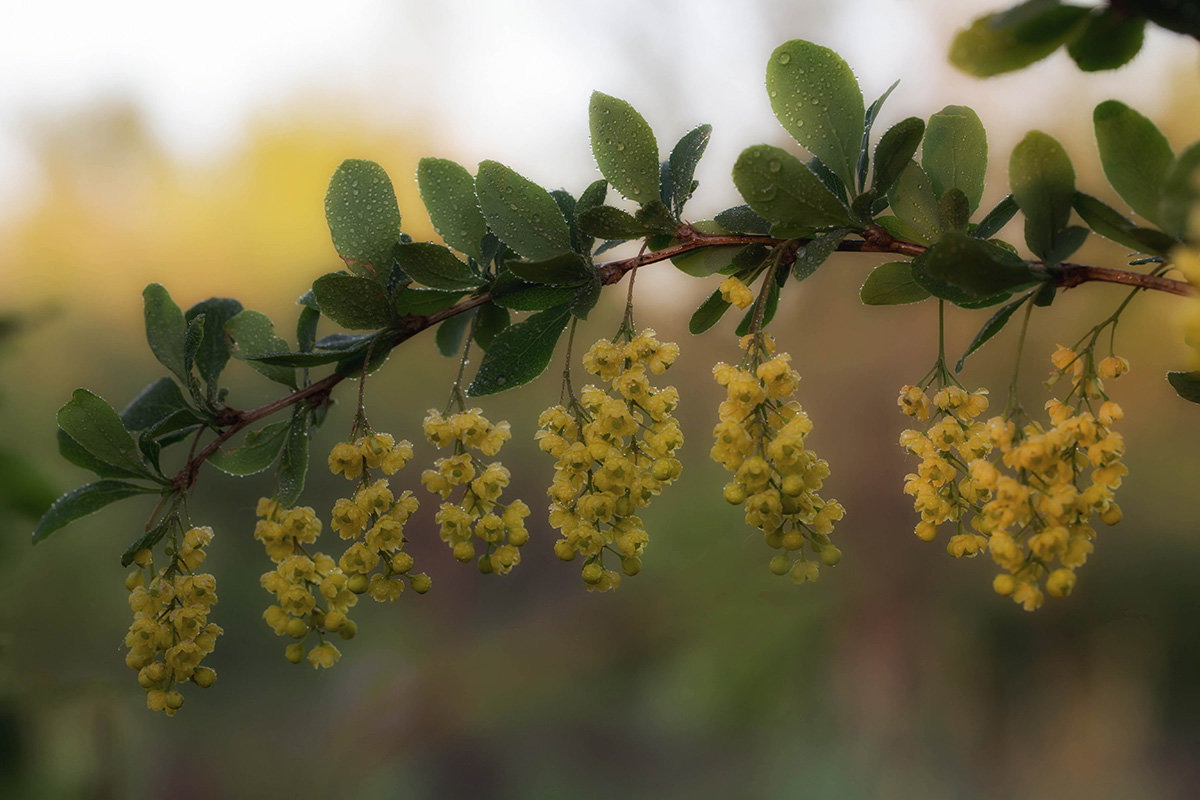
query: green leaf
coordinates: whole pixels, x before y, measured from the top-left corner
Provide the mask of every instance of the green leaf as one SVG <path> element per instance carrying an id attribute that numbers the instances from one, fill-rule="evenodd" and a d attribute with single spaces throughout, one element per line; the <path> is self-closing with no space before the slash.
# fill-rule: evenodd
<path id="1" fill-rule="evenodd" d="M 659 160 L 657 143 L 651 128 L 642 116 L 627 102 L 597 91 L 592 94 L 589 109 L 589 122 L 593 154 L 601 173 L 610 185 L 627 198 L 639 204 L 644 204 L 659 196 Z"/>
<path id="2" fill-rule="evenodd" d="M 288 439 L 291 424 L 285 421 L 269 425 L 259 430 L 248 433 L 242 446 L 233 450 L 226 451 L 218 450 L 208 457 L 208 462 L 227 474 L 238 476 L 252 475 L 267 469 L 278 457 Z"/>
<path id="3" fill-rule="evenodd" d="M 57 442 L 60 455 L 69 462 L 94 473 L 101 478 L 140 478 L 145 477 L 145 472 L 141 469 L 125 469 L 100 460 L 87 451 L 82 445 L 60 428 L 57 432 Z"/>
<path id="4" fill-rule="evenodd" d="M 185 375 L 189 389 L 193 389 L 197 384 L 195 378 L 190 374 L 204 338 L 205 322 L 205 314 L 200 314 L 187 321 L 187 328 L 184 353 L 185 361 Z"/>
<path id="5" fill-rule="evenodd" d="M 736 256 L 744 250 L 746 246 L 742 245 L 723 247 L 707 247 L 677 256 L 671 259 L 673 265 L 686 274 L 696 277 L 706 277 L 730 267 Z"/>
<path id="6" fill-rule="evenodd" d="M 954 286 L 972 298 L 981 299 L 1016 290 L 1040 282 L 1024 262 L 983 241 L 959 232 L 949 232 L 937 241 L 924 255 L 922 266 L 926 273 L 935 280 Z"/>
<path id="7" fill-rule="evenodd" d="M 717 323 L 732 305 L 724 299 L 719 290 L 712 293 L 699 307 L 692 315 L 689 322 L 689 331 L 695 335 L 702 333 Z"/>
<path id="8" fill-rule="evenodd" d="M 1153 223 L 1158 224 L 1160 219 L 1160 196 L 1166 173 L 1175 158 L 1168 141 L 1149 119 L 1119 101 L 1110 100 L 1098 104 L 1093 114 L 1096 139 L 1104 172 L 1111 184 L 1134 212 Z"/>
<path id="9" fill-rule="evenodd" d="M 492 230 L 511 248 L 523 257 L 533 260 L 544 260 L 570 250 L 570 235 L 568 226 L 552 196 L 544 189 L 496 161 L 484 161 L 479 166 L 476 182 L 476 189 L 482 212 Z"/>
<path id="10" fill-rule="evenodd" d="M 1176 242 L 1173 238 L 1155 229 L 1139 227 L 1111 207 L 1096 198 L 1081 192 L 1076 192 L 1073 207 L 1082 219 L 1098 234 L 1138 252 L 1165 255 Z"/>
<path id="11" fill-rule="evenodd" d="M 1083 28 L 1067 47 L 1070 55 L 1082 71 L 1095 71 L 1115 69 L 1124 65 L 1135 57 L 1143 45 L 1145 19 L 1111 8 L 1094 9 Z"/>
<path id="12" fill-rule="evenodd" d="M 323 314 L 346 329 L 376 329 L 386 327 L 393 318 L 392 308 L 385 289 L 377 282 L 370 279 L 343 273 L 328 273 L 315 280 L 312 289 Z"/>
<path id="13" fill-rule="evenodd" d="M 315 344 L 317 327 L 320 317 L 319 308 L 316 304 L 315 297 L 312 300 L 313 306 L 303 305 L 299 314 L 297 324 L 297 335 L 298 351 L 303 352 L 310 352 Z M 310 290 L 307 294 L 312 295 Z"/>
<path id="14" fill-rule="evenodd" d="M 1200 141 L 1185 149 L 1169 168 L 1164 178 L 1160 211 L 1161 224 L 1164 231 L 1175 237 L 1181 237 L 1187 228 L 1189 212 L 1192 206 L 1200 197 L 1200 191 L 1194 177 L 1200 169 Z"/>
<path id="15" fill-rule="evenodd" d="M 738 205 L 716 214 L 715 221 L 722 231 L 732 233 L 765 235 L 769 233 L 771 225 L 770 221 L 761 216 L 748 205 Z"/>
<path id="16" fill-rule="evenodd" d="M 341 163 L 331 178 L 324 202 L 326 218 L 335 250 L 352 272 L 385 281 L 391 269 L 393 248 L 400 240 L 400 216 L 393 186 L 385 170 L 375 162 L 349 158 Z"/>
<path id="17" fill-rule="evenodd" d="M 673 233 L 677 227 L 676 221 L 665 204 L 660 200 L 652 200 L 639 208 L 635 215 L 635 219 L 653 232 L 664 233 Z"/>
<path id="18" fill-rule="evenodd" d="M 57 420 L 60 428 L 99 461 L 148 477 L 152 477 L 150 472 L 144 464 L 136 442 L 125 428 L 116 412 L 106 401 L 89 391 L 81 388 L 74 391 L 72 399 L 59 410 Z"/>
<path id="19" fill-rule="evenodd" d="M 286 441 L 283 448 L 278 474 L 276 500 L 284 507 L 294 506 L 303 491 L 309 460 L 309 414 L 307 409 L 298 406 L 294 410 Z"/>
<path id="20" fill-rule="evenodd" d="M 474 341 L 485 351 L 490 348 L 492 342 L 497 334 L 508 326 L 511 321 L 509 311 L 505 308 L 494 303 L 486 303 L 477 310 L 474 337 Z"/>
<path id="21" fill-rule="evenodd" d="M 819 227 L 848 225 L 851 221 L 847 210 L 808 168 L 795 157 L 781 149 L 766 145 L 749 147 L 741 153 L 733 169 L 733 180 L 739 191 L 754 211 L 771 221 L 788 225 Z"/>
<path id="22" fill-rule="evenodd" d="M 880 194 L 887 194 L 905 168 L 911 163 L 924 134 L 925 122 L 918 117 L 909 117 L 899 122 L 884 133 L 875 149 L 874 158 L 874 171 L 872 177 L 872 187 Z"/>
<path id="23" fill-rule="evenodd" d="M 966 233 L 968 229 L 970 212 L 969 201 L 961 189 L 952 188 L 942 195 L 939 201 L 939 216 L 943 230 L 953 230 Z"/>
<path id="24" fill-rule="evenodd" d="M 481 284 L 481 278 L 468 264 L 460 260 L 447 248 L 436 244 L 411 242 L 397 245 L 394 250 L 394 257 L 402 269 L 415 281 L 433 289 L 452 290 L 471 289 Z"/>
<path id="25" fill-rule="evenodd" d="M 1045 261 L 1054 249 L 1056 236 L 1068 223 L 1075 191 L 1075 174 L 1066 152 L 1055 139 L 1039 131 L 1030 131 L 1014 149 L 1010 159 L 1009 176 L 1012 195 L 1025 217 L 1025 240 L 1030 249 Z"/>
<path id="26" fill-rule="evenodd" d="M 860 300 L 867 305 L 896 305 L 918 302 L 929 297 L 930 293 L 916 282 L 913 277 L 911 264 L 905 260 L 881 264 L 872 271 L 860 289 Z"/>
<path id="27" fill-rule="evenodd" d="M 870 143 L 871 132 L 875 121 L 884 103 L 901 81 L 895 80 L 884 93 L 867 107 L 864 118 L 864 130 L 856 169 L 857 185 L 860 192 L 864 189 L 869 165 Z"/>
<path id="28" fill-rule="evenodd" d="M 554 306 L 570 302 L 576 295 L 577 289 L 573 287 L 555 287 L 532 284 L 522 281 L 509 273 L 503 273 L 494 283 L 490 292 L 492 302 L 504 308 L 517 311 L 541 311 Z"/>
<path id="29" fill-rule="evenodd" d="M 1194 403 L 1200 403 L 1200 371 L 1185 372 L 1173 371 L 1167 373 L 1168 380 L 1181 398 Z"/>
<path id="30" fill-rule="evenodd" d="M 578 222 L 583 232 L 588 235 L 608 240 L 626 240 L 640 238 L 651 233 L 651 229 L 636 219 L 633 215 L 611 206 L 597 206 L 578 216 Z"/>
<path id="31" fill-rule="evenodd" d="M 171 378 L 162 377 L 145 387 L 119 415 L 123 427 L 128 431 L 140 431 L 149 429 L 154 427 L 170 416 L 179 412 L 186 412 L 196 424 L 204 421 L 189 407 L 179 387 Z"/>
<path id="32" fill-rule="evenodd" d="M 213 297 L 195 304 L 186 313 L 186 318 L 189 322 L 201 315 L 205 318 L 202 334 L 194 356 L 195 364 L 201 376 L 209 387 L 210 395 L 214 394 L 219 377 L 231 355 L 231 348 L 225 333 L 225 324 L 242 310 L 242 305 L 237 299 Z"/>
<path id="33" fill-rule="evenodd" d="M 777 310 L 779 294 L 779 285 L 776 281 L 771 280 L 764 306 L 763 317 L 760 328 L 764 330 L 773 318 Z M 748 334 L 752 323 L 755 310 L 753 304 L 746 312 L 735 330 L 735 334 L 740 337 Z"/>
<path id="34" fill-rule="evenodd" d="M 487 232 L 487 225 L 479 208 L 474 179 L 466 168 L 451 160 L 435 158 L 422 158 L 418 165 L 417 176 L 419 192 L 435 230 L 448 245 L 482 263 L 481 241 Z"/>
<path id="35" fill-rule="evenodd" d="M 1054 247 L 1046 259 L 1047 265 L 1056 265 L 1066 260 L 1081 247 L 1090 233 L 1089 229 L 1082 226 L 1068 226 L 1056 234 Z"/>
<path id="36" fill-rule="evenodd" d="M 792 273 L 796 280 L 803 280 L 812 275 L 829 257 L 838 247 L 849 231 L 845 229 L 839 229 L 834 231 L 821 234 L 809 242 L 800 249 L 792 266 Z"/>
<path id="37" fill-rule="evenodd" d="M 986 132 L 977 114 L 967 106 L 949 105 L 932 116 L 924 136 L 922 166 L 929 178 L 936 196 L 941 197 L 951 189 L 957 188 L 965 194 L 972 214 L 977 210 L 984 188 L 984 181 L 987 165 L 987 147 Z"/>
<path id="38" fill-rule="evenodd" d="M 775 49 L 768 64 L 766 82 L 773 112 L 789 134 L 840 177 L 847 188 L 854 185 L 856 165 L 865 128 L 865 109 L 861 89 L 849 66 L 833 50 L 802 40 L 791 40 Z"/>
<path id="39" fill-rule="evenodd" d="M 157 360 L 164 366 L 186 383 L 186 370 L 184 352 L 187 327 L 183 314 L 179 307 L 172 299 L 166 288 L 156 283 L 151 283 L 143 291 L 145 326 L 148 343 Z"/>
<path id="40" fill-rule="evenodd" d="M 604 203 L 607 193 L 607 182 L 602 179 L 594 182 L 587 187 L 580 196 L 575 206 L 575 226 L 577 230 L 583 231 L 582 219 L 583 215 L 592 209 L 600 206 Z M 579 252 L 591 253 L 594 242 L 592 238 L 583 232 L 579 244 Z"/>
<path id="41" fill-rule="evenodd" d="M 528 383 L 543 372 L 551 359 L 556 344 L 571 314 L 570 305 L 564 304 L 538 313 L 519 323 L 510 326 L 498 334 L 483 359 L 468 392 L 472 397 L 491 394 Z"/>
<path id="42" fill-rule="evenodd" d="M 153 548 L 166 534 L 178 518 L 175 514 L 169 514 L 160 519 L 156 524 L 132 542 L 123 553 L 121 559 L 121 565 L 126 568 L 132 563 L 137 552 L 144 548 Z"/>
<path id="43" fill-rule="evenodd" d="M 256 311 L 244 310 L 233 317 L 225 324 L 225 330 L 232 338 L 236 345 L 235 357 L 245 361 L 245 354 L 259 354 L 273 352 L 287 353 L 289 349 L 287 342 L 275 334 L 273 322 L 264 314 Z M 293 388 L 297 387 L 294 369 L 266 364 L 252 360 L 247 360 L 248 364 L 271 380 Z"/>
<path id="44" fill-rule="evenodd" d="M 894 214 L 904 225 L 916 234 L 918 243 L 929 244 L 938 238 L 942 230 L 938 200 L 931 183 L 924 171 L 915 161 L 910 161 L 888 192 L 888 200 Z"/>
<path id="45" fill-rule="evenodd" d="M 1003 306 L 990 317 L 974 338 L 955 366 L 955 372 L 961 372 L 968 357 L 999 332 L 1007 323 L 1017 309 L 1031 298 L 1028 294 Z"/>
<path id="46" fill-rule="evenodd" d="M 533 261 L 509 261 L 505 264 L 515 276 L 531 283 L 558 286 L 577 286 L 589 280 L 593 275 L 594 271 L 583 257 L 576 253 L 568 252 L 545 260 Z"/>
<path id="47" fill-rule="evenodd" d="M 395 313 L 400 316 L 412 315 L 423 316 L 448 308 L 453 305 L 466 295 L 466 291 L 447 291 L 432 289 L 414 289 L 406 287 L 395 294 Z"/>
<path id="48" fill-rule="evenodd" d="M 594 308 L 600 297 L 603 285 L 597 274 L 586 284 L 578 289 L 570 304 L 571 312 L 574 317 L 582 320 L 586 320 L 590 312 Z"/>
<path id="49" fill-rule="evenodd" d="M 140 494 L 157 493 L 158 489 L 145 487 L 117 480 L 102 480 L 75 489 L 59 497 L 44 514 L 33 532 L 33 543 L 36 544 L 71 522 L 93 513 L 114 502 Z"/>
<path id="50" fill-rule="evenodd" d="M 561 214 L 567 223 L 572 252 L 584 252 L 581 242 L 581 237 L 575 212 L 575 199 L 570 193 L 562 189 L 557 189 L 550 192 L 551 196 L 558 206 Z"/>
<path id="51" fill-rule="evenodd" d="M 970 234 L 981 239 L 988 239 L 996 235 L 1015 215 L 1019 209 L 1011 194 L 1005 196 L 975 227 Z"/>
<path id="52" fill-rule="evenodd" d="M 448 318 L 439 325 L 435 334 L 435 341 L 439 351 L 444 357 L 452 357 L 458 355 L 472 320 L 477 312 L 472 310 Z"/>
<path id="53" fill-rule="evenodd" d="M 697 187 L 694 177 L 695 170 L 707 147 L 712 131 L 711 125 L 702 124 L 683 136 L 672 150 L 669 159 L 669 172 L 671 180 L 671 209 L 677 218 L 684 206 Z"/>
<path id="54" fill-rule="evenodd" d="M 1047 56 L 1069 39 L 1088 14 L 1088 8 L 1061 5 L 1043 0 L 1031 0 L 1006 12 L 989 14 L 974 21 L 970 27 L 957 34 L 950 48 L 950 61 L 961 70 L 976 77 L 988 77 L 1020 69 Z"/>

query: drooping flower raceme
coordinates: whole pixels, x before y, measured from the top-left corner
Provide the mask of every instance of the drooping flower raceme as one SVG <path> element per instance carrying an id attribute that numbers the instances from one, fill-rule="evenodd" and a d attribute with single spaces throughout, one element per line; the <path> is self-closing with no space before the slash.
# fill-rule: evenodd
<path id="1" fill-rule="evenodd" d="M 818 578 L 819 564 L 805 555 L 806 547 L 829 567 L 839 562 L 842 553 L 829 539 L 835 522 L 843 517 L 844 509 L 836 500 L 825 500 L 818 494 L 829 471 L 828 464 L 805 445 L 813 426 L 809 417 L 792 397 L 800 379 L 786 353 L 774 354 L 774 342 L 766 333 L 744 337 L 741 344 L 748 354 L 740 367 L 720 362 L 713 367 L 714 378 L 727 390 L 727 399 L 720 404 L 711 457 L 735 476 L 723 490 L 727 502 L 744 506 L 746 523 L 761 530 L 769 547 L 781 551 L 770 561 L 770 569 L 777 575 L 789 574 L 798 583 Z"/>
<path id="2" fill-rule="evenodd" d="M 550 498 L 549 521 L 563 536 L 555 544 L 555 554 L 564 561 L 583 556 L 582 577 L 589 590 L 608 591 L 620 584 L 621 574 L 605 565 L 605 553 L 616 556 L 625 575 L 636 575 L 649 537 L 637 513 L 680 475 L 683 466 L 674 454 L 683 443 L 682 432 L 673 414 L 680 398 L 674 386 L 655 388 L 650 376 L 663 374 L 678 356 L 678 345 L 660 341 L 650 328 L 624 342 L 599 340 L 582 359 L 586 370 L 606 383 L 606 387 L 586 385 L 570 408 L 556 405 L 542 412 L 536 437 L 541 450 L 556 458 L 556 473 L 548 492 Z"/>

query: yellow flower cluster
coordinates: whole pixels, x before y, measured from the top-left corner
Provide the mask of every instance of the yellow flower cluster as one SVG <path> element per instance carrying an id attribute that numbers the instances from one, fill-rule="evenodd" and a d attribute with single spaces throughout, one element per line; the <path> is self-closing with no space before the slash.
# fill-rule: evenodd
<path id="1" fill-rule="evenodd" d="M 777 575 L 789 574 L 797 584 L 818 578 L 819 566 L 804 553 L 806 543 L 827 567 L 838 563 L 842 552 L 828 539 L 836 521 L 844 516 L 844 508 L 836 501 L 822 499 L 818 493 L 829 473 L 828 464 L 804 445 L 813 425 L 797 401 L 789 399 L 797 389 L 799 378 L 786 353 L 774 355 L 774 343 L 767 334 L 745 336 L 740 345 L 749 352 L 744 366 L 737 367 L 721 362 L 713 367 L 714 378 L 727 390 L 727 399 L 721 403 L 710 456 L 735 476 L 724 488 L 724 498 L 733 505 L 744 505 L 746 523 L 761 530 L 769 547 L 782 551 L 770 561 L 770 570 Z"/>
<path id="2" fill-rule="evenodd" d="M 167 565 L 154 572 L 151 550 L 138 550 L 134 559 L 139 568 L 128 576 L 129 602 L 135 616 L 124 641 L 129 650 L 125 664 L 138 672 L 137 681 L 147 692 L 147 707 L 173 716 L 185 699 L 176 685 L 187 680 L 205 689 L 215 683 L 216 671 L 201 664 L 202 659 L 214 650 L 216 638 L 224 631 L 216 624 L 208 622 L 208 615 L 217 600 L 214 575 L 194 572 L 205 559 L 204 549 L 214 536 L 210 527 L 188 529 L 174 549 Z M 144 580 L 148 570 L 152 575 L 148 586 Z"/>
<path id="3" fill-rule="evenodd" d="M 680 398 L 675 387 L 653 388 L 648 375 L 660 375 L 678 358 L 678 344 L 658 341 L 654 330 L 647 329 L 623 343 L 600 339 L 582 359 L 586 370 L 609 384 L 608 389 L 586 385 L 570 410 L 558 404 L 540 414 L 537 439 L 540 449 L 556 458 L 556 474 L 548 492 L 550 499 L 549 521 L 563 536 L 554 545 L 556 556 L 567 561 L 583 555 L 582 577 L 589 590 L 608 591 L 620 584 L 621 574 L 604 566 L 604 551 L 615 553 L 626 576 L 638 573 L 648 536 L 637 513 L 682 473 L 682 463 L 673 454 L 683 443 L 682 432 L 673 414 Z"/>
<path id="4" fill-rule="evenodd" d="M 723 281 L 719 287 L 720 294 L 725 301 L 742 309 L 749 307 L 754 301 L 754 295 L 750 288 L 737 278 L 730 276 Z"/>
<path id="5" fill-rule="evenodd" d="M 1032 420 L 1022 425 L 998 415 L 982 423 L 974 419 L 986 409 L 985 392 L 969 393 L 957 386 L 942 387 L 930 402 L 921 388 L 904 386 L 898 402 L 905 414 L 930 422 L 924 432 L 905 430 L 899 440 L 906 450 L 922 459 L 916 474 L 906 476 L 905 492 L 913 496 L 915 509 L 922 515 L 915 532 L 926 542 L 936 538 L 938 524 L 953 521 L 957 526 L 946 547 L 953 557 L 973 556 L 986 551 L 1005 572 L 995 577 L 993 589 L 1031 611 L 1041 606 L 1046 594 L 1058 598 L 1070 594 L 1076 582 L 1075 569 L 1082 565 L 1093 548 L 1093 515 L 1109 526 L 1120 521 L 1122 513 L 1113 496 L 1127 470 L 1121 459 L 1124 449 L 1123 439 L 1111 426 L 1124 415 L 1119 405 L 1104 396 L 1103 380 L 1117 378 L 1129 370 L 1126 360 L 1112 355 L 1095 365 L 1089 350 L 1079 354 L 1061 345 L 1051 358 L 1057 370 L 1053 379 L 1069 372 L 1072 386 L 1065 402 L 1054 398 L 1046 403 L 1050 426 Z"/>
<path id="6" fill-rule="evenodd" d="M 520 549 L 530 538 L 523 519 L 531 513 L 528 506 L 519 499 L 507 504 L 499 502 L 503 491 L 510 481 L 510 472 L 499 462 L 485 463 L 470 451 L 475 450 L 485 456 L 495 456 L 511 436 L 510 425 L 504 421 L 494 425 L 482 415 L 481 409 L 473 408 L 448 416 L 431 409 L 424 420 L 424 432 L 428 440 L 438 448 L 453 446 L 453 454 L 436 460 L 433 469 L 424 471 L 421 480 L 427 490 L 440 495 L 444 501 L 436 515 L 440 536 L 452 550 L 455 560 L 465 563 L 474 559 L 479 548 L 478 568 L 483 573 L 506 574 L 520 562 Z M 450 498 L 460 486 L 465 487 L 457 502 L 450 502 Z"/>

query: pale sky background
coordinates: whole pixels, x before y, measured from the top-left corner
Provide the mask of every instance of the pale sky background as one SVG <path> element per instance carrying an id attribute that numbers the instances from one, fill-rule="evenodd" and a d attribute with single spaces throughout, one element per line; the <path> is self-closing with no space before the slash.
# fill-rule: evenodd
<path id="1" fill-rule="evenodd" d="M 334 3 L 211 0 L 201 5 L 142 0 L 4 2 L 0 22 L 0 218 L 10 217 L 36 197 L 38 174 L 28 142 L 37 123 L 109 99 L 130 99 L 143 110 L 170 153 L 201 163 L 235 144 L 249 121 L 323 98 L 355 101 L 379 119 L 429 131 L 443 147 L 437 152 L 471 164 L 493 157 L 544 183 L 579 189 L 595 176 L 587 144 L 587 101 L 593 88 L 621 96 L 643 111 L 655 127 L 664 153 L 678 136 L 700 122 L 714 123 L 715 134 L 699 178 L 728 192 L 728 170 L 742 147 L 783 135 L 771 115 L 762 83 L 770 49 L 788 38 L 809 38 L 836 49 L 855 69 L 869 101 L 897 77 L 903 80 L 880 121 L 882 126 L 911 113 L 926 117 L 948 103 L 966 103 L 978 109 L 992 136 L 993 157 L 1002 157 L 1027 128 L 1090 129 L 1090 107 L 1106 97 L 1120 97 L 1153 117 L 1159 101 L 1151 87 L 1181 64 L 1195 63 L 1195 42 L 1154 29 L 1133 65 L 1115 74 L 1081 75 L 1062 52 L 1030 70 L 984 83 L 955 73 L 944 59 L 954 31 L 1003 0 L 848 0 L 836 4 L 780 0 L 604 0 L 446 0 L 439 2 L 344 0 Z"/>

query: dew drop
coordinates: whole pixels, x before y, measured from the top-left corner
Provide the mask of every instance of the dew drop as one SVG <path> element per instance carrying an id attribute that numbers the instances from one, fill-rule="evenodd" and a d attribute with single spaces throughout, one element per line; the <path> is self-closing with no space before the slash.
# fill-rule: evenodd
<path id="1" fill-rule="evenodd" d="M 780 64 L 785 64 L 785 65 L 789 63 L 791 58 L 789 54 L 785 52 L 780 55 L 778 60 Z"/>
<path id="2" fill-rule="evenodd" d="M 781 169 L 781 162 L 775 159 L 773 159 L 768 162 L 768 169 L 772 172 L 779 172 Z"/>
<path id="3" fill-rule="evenodd" d="M 622 152 L 625 148 L 625 144 L 623 143 L 618 143 L 617 146 L 617 150 Z"/>
<path id="4" fill-rule="evenodd" d="M 501 375 L 496 377 L 496 383 L 499 385 L 503 385 L 507 382 L 507 378 L 505 376 Z"/>

